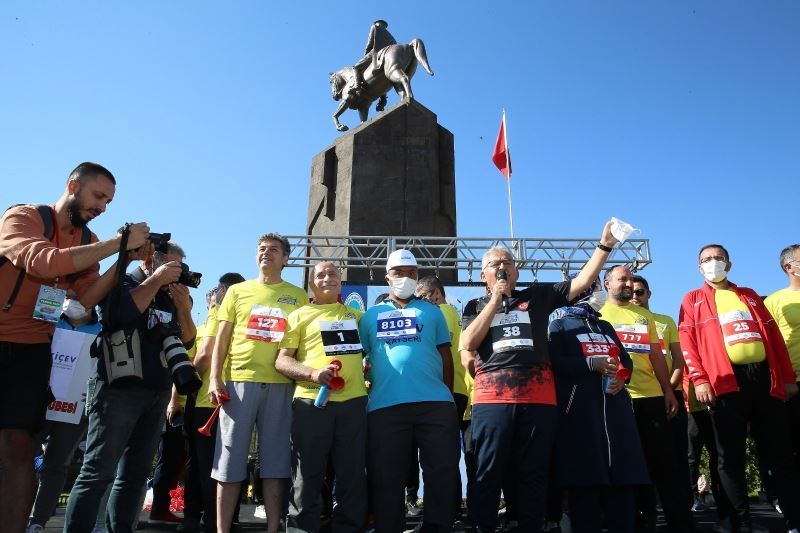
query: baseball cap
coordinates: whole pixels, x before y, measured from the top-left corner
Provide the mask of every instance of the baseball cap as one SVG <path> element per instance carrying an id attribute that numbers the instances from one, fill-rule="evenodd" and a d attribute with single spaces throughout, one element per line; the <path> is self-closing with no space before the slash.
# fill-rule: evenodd
<path id="1" fill-rule="evenodd" d="M 387 259 L 386 270 L 388 272 L 393 268 L 400 266 L 409 266 L 418 267 L 418 265 L 414 255 L 408 250 L 402 248 L 391 253 Z"/>

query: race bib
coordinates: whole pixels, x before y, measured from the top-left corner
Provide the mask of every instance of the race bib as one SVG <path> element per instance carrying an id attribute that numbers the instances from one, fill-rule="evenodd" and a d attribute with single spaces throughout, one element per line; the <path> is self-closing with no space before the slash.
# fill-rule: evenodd
<path id="1" fill-rule="evenodd" d="M 335 356 L 349 354 L 357 354 L 363 351 L 355 320 L 350 319 L 339 321 L 319 321 L 319 328 L 324 349 L 326 355 L 331 356 Z"/>
<path id="2" fill-rule="evenodd" d="M 66 291 L 58 288 L 42 285 L 39 291 L 34 308 L 32 317 L 35 319 L 54 323 L 58 322 L 62 312 L 62 307 L 63 303 L 66 298 Z"/>
<path id="3" fill-rule="evenodd" d="M 719 319 L 725 343 L 729 345 L 752 342 L 762 342 L 762 337 L 752 316 L 749 310 L 733 310 L 719 315 Z"/>
<path id="4" fill-rule="evenodd" d="M 618 336 L 626 350 L 638 353 L 649 354 L 650 350 L 650 341 L 647 324 L 614 324 L 614 328 Z"/>
<path id="5" fill-rule="evenodd" d="M 376 332 L 376 338 L 381 341 L 385 341 L 395 339 L 405 339 L 418 335 L 416 312 L 412 309 L 399 309 L 390 311 L 382 312 L 377 315 Z"/>
<path id="6" fill-rule="evenodd" d="M 256 304 L 252 306 L 247 326 L 245 335 L 247 339 L 269 342 L 279 342 L 282 340 L 287 324 L 284 311 L 280 308 L 269 307 Z"/>
<path id="7" fill-rule="evenodd" d="M 498 352 L 512 350 L 533 350 L 534 346 L 532 328 L 529 315 L 527 311 L 512 310 L 508 314 L 500 313 L 495 315 L 492 321 L 490 329 L 490 337 L 492 344 L 492 352 Z"/>
<path id="8" fill-rule="evenodd" d="M 613 341 L 604 334 L 596 333 L 584 333 L 576 336 L 581 346 L 582 353 L 585 357 L 596 356 L 609 356 L 612 352 L 612 346 L 615 345 Z"/>

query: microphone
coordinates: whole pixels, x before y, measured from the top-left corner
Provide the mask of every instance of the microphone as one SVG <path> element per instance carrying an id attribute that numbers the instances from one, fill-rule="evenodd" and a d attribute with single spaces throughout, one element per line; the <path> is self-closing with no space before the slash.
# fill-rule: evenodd
<path id="1" fill-rule="evenodd" d="M 496 276 L 497 281 L 507 281 L 508 277 L 507 271 L 503 269 L 497 271 Z M 508 315 L 508 299 L 506 295 L 503 295 L 502 300 L 502 305 L 503 313 Z"/>

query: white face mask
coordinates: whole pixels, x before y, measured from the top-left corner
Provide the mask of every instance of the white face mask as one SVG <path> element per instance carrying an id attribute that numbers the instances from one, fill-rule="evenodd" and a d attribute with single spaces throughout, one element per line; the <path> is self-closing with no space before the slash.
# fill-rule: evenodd
<path id="1" fill-rule="evenodd" d="M 393 295 L 400 299 L 408 299 L 415 294 L 417 283 L 416 279 L 405 277 L 400 278 L 395 278 L 391 279 L 391 291 Z"/>
<path id="2" fill-rule="evenodd" d="M 66 299 L 62 306 L 62 312 L 71 320 L 75 321 L 80 320 L 84 318 L 89 314 L 86 310 L 84 306 L 77 300 L 73 299 Z"/>
<path id="3" fill-rule="evenodd" d="M 606 302 L 607 298 L 607 295 L 605 291 L 601 289 L 598 289 L 590 295 L 586 301 L 595 311 L 599 312 L 600 310 Z"/>
<path id="4" fill-rule="evenodd" d="M 706 280 L 713 283 L 719 283 L 727 277 L 727 273 L 725 270 L 728 264 L 724 261 L 712 260 L 701 265 L 701 269 Z"/>

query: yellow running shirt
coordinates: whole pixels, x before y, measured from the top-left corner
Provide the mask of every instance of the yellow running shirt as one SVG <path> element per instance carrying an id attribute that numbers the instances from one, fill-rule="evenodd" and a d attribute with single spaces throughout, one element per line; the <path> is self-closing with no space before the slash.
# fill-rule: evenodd
<path id="1" fill-rule="evenodd" d="M 652 313 L 655 320 L 660 346 L 668 368 L 668 374 L 671 375 L 673 370 L 673 362 L 670 347 L 671 343 L 679 342 L 679 338 L 676 325 L 673 319 L 666 315 L 656 313 Z M 673 388 L 676 390 L 682 390 L 682 386 L 680 382 Z"/>
<path id="2" fill-rule="evenodd" d="M 800 382 L 800 291 L 796 291 L 785 288 L 774 293 L 765 300 L 765 305 L 776 321 L 779 327 L 789 352 L 790 358 L 798 380 Z"/>
<path id="3" fill-rule="evenodd" d="M 460 325 L 460 318 L 456 309 L 450 304 L 445 303 L 438 305 L 444 316 L 450 335 L 451 342 L 450 346 L 453 362 L 454 370 L 453 393 L 467 396 L 467 387 L 465 379 L 466 370 L 461 363 L 459 349 L 461 328 Z"/>
<path id="4" fill-rule="evenodd" d="M 657 344 L 658 336 L 654 317 L 650 311 L 632 303 L 625 306 L 621 306 L 607 302 L 600 310 L 601 318 L 611 323 L 619 338 L 633 362 L 633 372 L 627 388 L 632 398 L 643 398 L 663 396 L 661 386 L 656 377 L 649 357 L 651 343 Z"/>
<path id="5" fill-rule="evenodd" d="M 309 300 L 305 291 L 285 281 L 275 284 L 264 284 L 256 280 L 249 280 L 230 286 L 219 309 L 218 320 L 233 323 L 233 332 L 228 353 L 231 368 L 230 379 L 236 381 L 267 383 L 292 383 L 289 379 L 276 371 L 275 362 L 280 342 L 283 338 L 286 327 L 288 315 L 297 308 L 307 304 Z"/>
<path id="6" fill-rule="evenodd" d="M 324 368 L 335 359 L 342 363 L 342 368 L 338 375 L 345 380 L 345 387 L 338 391 L 331 390 L 330 402 L 344 401 L 367 395 L 363 371 L 363 350 L 361 346 L 357 326 L 363 312 L 340 303 L 332 304 L 311 304 L 300 308 L 289 314 L 286 332 L 280 344 L 280 348 L 292 348 L 297 350 L 295 357 L 298 362 L 315 369 Z M 294 397 L 315 400 L 322 385 L 307 381 L 297 381 Z"/>
<path id="7" fill-rule="evenodd" d="M 733 364 L 747 364 L 760 362 L 765 360 L 766 356 L 762 338 L 757 325 L 747 307 L 732 290 L 723 290 L 717 289 L 715 293 L 715 302 L 727 354 Z"/>

